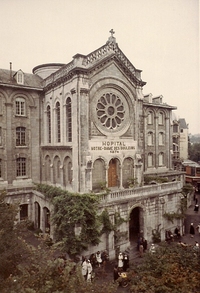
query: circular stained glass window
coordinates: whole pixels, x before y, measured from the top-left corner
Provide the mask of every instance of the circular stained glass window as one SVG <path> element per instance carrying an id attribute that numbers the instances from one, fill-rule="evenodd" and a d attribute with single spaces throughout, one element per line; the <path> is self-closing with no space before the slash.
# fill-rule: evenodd
<path id="1" fill-rule="evenodd" d="M 123 122 L 124 121 L 125 113 L 125 109 L 123 101 L 115 94 L 113 93 L 105 93 L 98 99 L 96 107 L 96 111 L 98 119 L 100 122 L 102 126 L 109 130 L 115 130 L 119 128 Z"/>

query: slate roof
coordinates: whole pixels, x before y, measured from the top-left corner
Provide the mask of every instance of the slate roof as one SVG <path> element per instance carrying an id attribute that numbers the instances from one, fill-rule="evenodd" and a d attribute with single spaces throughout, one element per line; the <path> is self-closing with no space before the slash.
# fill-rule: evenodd
<path id="1" fill-rule="evenodd" d="M 184 118 L 180 118 L 179 121 L 180 124 L 180 128 L 184 129 L 188 129 L 188 127 Z"/>
<path id="2" fill-rule="evenodd" d="M 2 69 L 0 69 L 0 85 L 2 84 L 11 85 L 15 85 L 21 87 L 29 87 L 34 88 L 43 89 L 42 82 L 43 81 L 42 78 L 35 74 L 23 73 L 24 75 L 24 83 L 22 84 L 18 84 L 15 77 L 14 78 L 15 74 L 19 71 L 12 71 L 12 78 L 10 78 L 10 70 Z"/>

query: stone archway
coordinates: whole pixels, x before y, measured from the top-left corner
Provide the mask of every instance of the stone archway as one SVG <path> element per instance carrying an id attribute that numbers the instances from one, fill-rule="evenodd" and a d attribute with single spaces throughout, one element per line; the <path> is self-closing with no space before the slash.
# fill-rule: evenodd
<path id="1" fill-rule="evenodd" d="M 133 208 L 130 214 L 129 221 L 129 241 L 131 242 L 135 242 L 137 241 L 139 237 L 143 236 L 143 212 L 141 208 L 142 207 L 136 206 L 138 207 Z"/>
<path id="2" fill-rule="evenodd" d="M 111 159 L 109 163 L 108 174 L 108 187 L 119 187 L 120 183 L 118 182 L 120 182 L 119 178 L 120 180 L 119 169 L 119 160 L 115 158 Z"/>

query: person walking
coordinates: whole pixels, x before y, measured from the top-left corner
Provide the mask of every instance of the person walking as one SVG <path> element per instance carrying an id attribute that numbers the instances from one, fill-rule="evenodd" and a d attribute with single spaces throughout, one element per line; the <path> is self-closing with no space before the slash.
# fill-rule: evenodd
<path id="1" fill-rule="evenodd" d="M 87 260 L 87 281 L 90 282 L 92 281 L 92 266 L 90 260 Z"/>
<path id="2" fill-rule="evenodd" d="M 96 258 L 99 268 L 101 266 L 102 262 L 102 260 L 100 251 L 99 250 L 96 254 Z"/>
<path id="3" fill-rule="evenodd" d="M 88 270 L 87 262 L 86 258 L 83 258 L 82 267 L 82 274 L 85 280 L 87 280 L 87 276 Z"/>
<path id="4" fill-rule="evenodd" d="M 126 254 L 124 254 L 123 265 L 123 271 L 126 272 L 129 267 L 129 256 Z"/>
<path id="5" fill-rule="evenodd" d="M 193 238 L 195 234 L 195 231 L 193 223 L 191 223 L 190 228 L 190 237 Z"/>
<path id="6" fill-rule="evenodd" d="M 143 243 L 143 239 L 142 239 L 139 246 L 139 252 L 141 259 L 143 257 L 144 249 Z"/>
<path id="7" fill-rule="evenodd" d="M 200 223 L 199 223 L 196 228 L 197 232 L 198 230 L 199 236 L 200 234 Z"/>
<path id="8" fill-rule="evenodd" d="M 119 278 L 118 265 L 115 265 L 114 267 L 113 274 L 114 282 Z"/>
<path id="9" fill-rule="evenodd" d="M 123 270 L 123 257 L 124 259 L 122 252 L 120 252 L 118 256 L 118 266 L 119 272 L 122 272 Z"/>

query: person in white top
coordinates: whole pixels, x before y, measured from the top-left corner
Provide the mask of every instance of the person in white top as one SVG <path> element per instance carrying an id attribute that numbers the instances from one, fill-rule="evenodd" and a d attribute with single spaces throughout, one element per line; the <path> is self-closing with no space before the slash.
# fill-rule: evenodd
<path id="1" fill-rule="evenodd" d="M 86 281 L 87 279 L 87 275 L 88 271 L 87 260 L 85 259 L 83 259 L 82 266 L 82 274 L 85 279 Z"/>
<path id="2" fill-rule="evenodd" d="M 102 260 L 100 251 L 99 250 L 96 254 L 96 258 L 99 268 L 101 266 L 102 262 Z"/>
<path id="3" fill-rule="evenodd" d="M 87 259 L 87 281 L 90 282 L 91 282 L 92 276 L 92 266 L 89 259 L 88 261 Z"/>

